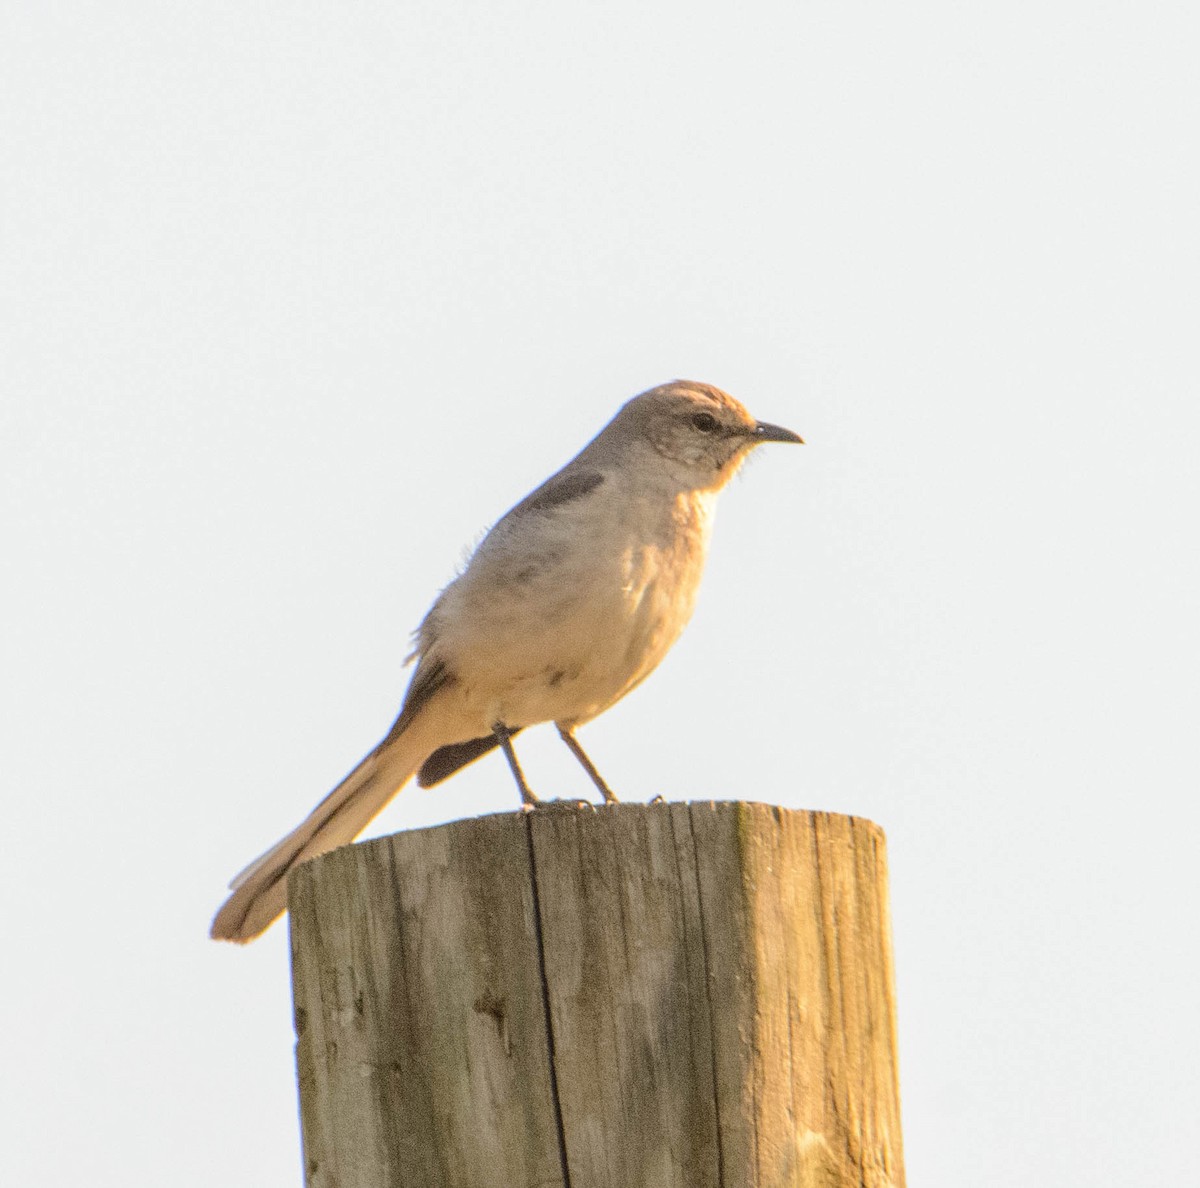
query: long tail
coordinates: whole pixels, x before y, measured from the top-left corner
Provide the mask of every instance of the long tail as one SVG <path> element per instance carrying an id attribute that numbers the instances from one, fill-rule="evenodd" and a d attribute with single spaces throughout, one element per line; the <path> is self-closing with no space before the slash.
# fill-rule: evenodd
<path id="1" fill-rule="evenodd" d="M 215 939 L 245 943 L 260 935 L 287 909 L 287 875 L 297 864 L 352 841 L 411 777 L 432 749 L 426 731 L 415 727 L 387 737 L 312 811 L 305 821 L 236 876 L 230 885 L 233 892 L 214 918 L 210 934 Z"/>

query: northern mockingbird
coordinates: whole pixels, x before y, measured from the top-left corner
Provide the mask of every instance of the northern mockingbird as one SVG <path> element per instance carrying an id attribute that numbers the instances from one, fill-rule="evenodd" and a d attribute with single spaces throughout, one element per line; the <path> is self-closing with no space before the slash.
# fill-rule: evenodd
<path id="1" fill-rule="evenodd" d="M 415 773 L 421 786 L 434 785 L 495 747 L 502 748 L 527 808 L 537 803 L 513 751 L 512 737 L 524 727 L 551 721 L 607 802 L 617 800 L 574 736 L 576 728 L 602 713 L 644 680 L 672 647 L 692 613 L 708 548 L 716 497 L 754 446 L 764 442 L 802 442 L 794 432 L 755 420 L 737 400 L 707 384 L 676 380 L 637 396 L 567 465 L 508 512 L 483 539 L 463 572 L 443 590 L 417 630 L 412 656 L 418 662 L 398 717 L 386 736 L 298 827 L 239 874 L 211 927 L 212 938 L 245 942 L 261 934 L 286 908 L 286 876 L 299 863 L 353 840 Z"/>

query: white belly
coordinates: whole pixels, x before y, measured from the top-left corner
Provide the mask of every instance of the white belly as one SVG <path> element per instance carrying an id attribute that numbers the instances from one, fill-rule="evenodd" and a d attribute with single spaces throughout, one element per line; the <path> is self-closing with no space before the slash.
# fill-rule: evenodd
<path id="1" fill-rule="evenodd" d="M 437 650 L 457 679 L 455 694 L 464 716 L 485 734 L 497 721 L 516 728 L 553 720 L 570 726 L 591 720 L 618 700 L 657 667 L 691 617 L 706 554 L 711 524 L 711 499 L 694 496 L 647 532 L 597 533 L 609 539 L 608 549 L 575 537 L 544 537 L 527 564 L 515 567 L 507 556 L 503 574 L 485 556 L 445 592 Z"/>

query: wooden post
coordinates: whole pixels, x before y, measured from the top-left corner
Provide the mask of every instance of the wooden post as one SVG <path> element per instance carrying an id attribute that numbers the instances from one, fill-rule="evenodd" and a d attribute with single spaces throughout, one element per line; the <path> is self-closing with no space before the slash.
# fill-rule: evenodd
<path id="1" fill-rule="evenodd" d="M 883 833 L 867 820 L 743 802 L 585 807 L 553 805 L 400 834 L 339 850 L 298 868 L 290 887 L 298 1063 L 307 1183 L 313 1188 L 879 1188 L 903 1185 L 893 985 Z"/>

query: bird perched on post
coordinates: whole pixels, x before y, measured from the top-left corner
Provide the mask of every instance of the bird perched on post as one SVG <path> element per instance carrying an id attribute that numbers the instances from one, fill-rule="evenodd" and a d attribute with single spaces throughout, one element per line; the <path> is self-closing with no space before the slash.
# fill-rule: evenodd
<path id="1" fill-rule="evenodd" d="M 763 442 L 802 442 L 794 432 L 755 420 L 733 397 L 707 384 L 676 380 L 634 397 L 576 457 L 507 513 L 482 540 L 463 572 L 441 592 L 416 632 L 415 670 L 398 717 L 386 736 L 299 826 L 238 875 L 210 930 L 215 939 L 246 942 L 260 935 L 286 908 L 286 877 L 295 865 L 353 840 L 414 774 L 422 786 L 434 785 L 495 747 L 503 749 L 525 807 L 537 804 L 513 750 L 512 737 L 522 728 L 551 721 L 608 803 L 617 800 L 576 739 L 574 730 L 609 708 L 653 672 L 691 617 L 709 543 L 715 499 L 752 449 Z"/>

